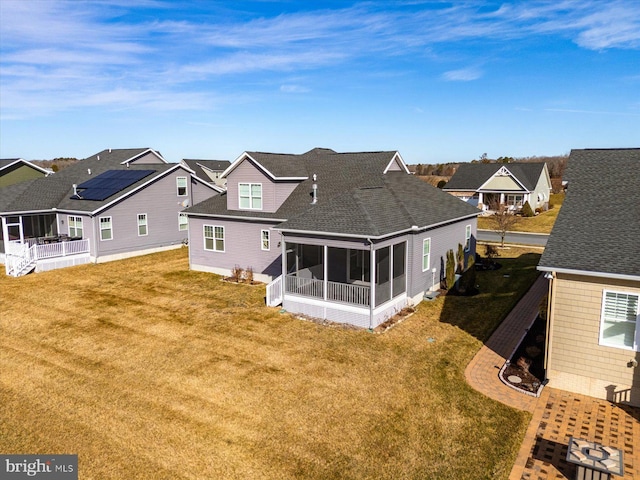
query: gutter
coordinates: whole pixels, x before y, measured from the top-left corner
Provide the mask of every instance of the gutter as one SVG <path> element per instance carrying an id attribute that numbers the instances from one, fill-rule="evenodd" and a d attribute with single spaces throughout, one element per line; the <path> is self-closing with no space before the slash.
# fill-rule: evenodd
<path id="1" fill-rule="evenodd" d="M 310 235 L 321 235 L 350 238 L 373 239 L 380 240 L 392 236 L 416 231 L 413 227 L 410 227 L 399 231 L 391 232 L 381 235 L 375 236 L 359 234 L 348 234 L 332 232 L 314 231 L 298 230 L 277 227 L 273 229 L 286 233 Z M 443 225 L 450 224 L 469 219 L 478 217 L 481 212 L 480 212 L 428 225 L 419 228 L 417 231 L 421 231 L 436 228 Z"/>
<path id="2" fill-rule="evenodd" d="M 636 275 L 620 274 L 605 272 L 599 272 L 579 270 L 563 268 L 547 267 L 538 265 L 537 270 L 545 272 L 550 272 L 554 275 L 558 273 L 564 274 L 579 275 L 601 278 L 623 280 L 640 281 L 640 276 Z"/>

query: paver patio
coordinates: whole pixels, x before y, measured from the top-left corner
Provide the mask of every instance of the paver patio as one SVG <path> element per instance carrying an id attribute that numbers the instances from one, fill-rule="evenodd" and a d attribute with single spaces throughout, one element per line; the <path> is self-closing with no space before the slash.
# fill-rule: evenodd
<path id="1" fill-rule="evenodd" d="M 548 283 L 541 275 L 465 369 L 465 375 L 470 385 L 489 397 L 518 409 L 532 412 L 533 416 L 511 473 L 508 480 L 549 480 L 574 479 L 575 466 L 565 461 L 569 439 L 573 436 L 621 449 L 624 453 L 624 477 L 613 477 L 627 480 L 640 479 L 640 409 L 547 387 L 543 389 L 539 398 L 527 395 L 505 385 L 499 378 L 499 370 L 517 347 L 536 317 L 540 301 L 547 291 Z"/>

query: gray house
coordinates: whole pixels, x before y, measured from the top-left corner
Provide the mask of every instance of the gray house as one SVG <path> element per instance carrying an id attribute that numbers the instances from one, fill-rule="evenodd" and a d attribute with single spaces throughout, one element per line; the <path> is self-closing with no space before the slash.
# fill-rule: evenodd
<path id="1" fill-rule="evenodd" d="M 318 148 L 301 155 L 245 152 L 222 174 L 227 180 L 227 192 L 188 208 L 190 269 L 229 275 L 233 267 L 252 268 L 255 278 L 267 282 L 267 304 L 274 306 L 280 304 L 289 311 L 370 328 L 376 327 L 405 306 L 421 302 L 426 291 L 438 289 L 447 251 L 463 244 L 468 255 L 474 255 L 477 209 L 425 183 L 411 175 L 398 152 L 337 153 L 332 150 Z"/>
<path id="2" fill-rule="evenodd" d="M 53 172 L 20 158 L 13 158 L 11 159 L 0 159 L 0 188 L 24 181 L 47 176 Z"/>
<path id="3" fill-rule="evenodd" d="M 479 163 L 471 163 L 461 164 L 449 181 L 443 188 L 443 190 L 485 211 L 496 205 L 506 205 L 513 210 L 520 210 L 527 201 L 533 210 L 538 209 L 547 210 L 551 191 L 551 182 L 546 164 L 542 162 L 519 162 L 510 164 L 492 163 L 487 164 Z"/>
<path id="4" fill-rule="evenodd" d="M 545 367 L 550 386 L 617 402 L 622 402 L 640 406 L 640 274 L 640 168 L 640 148 L 631 149 L 588 149 L 571 151 L 564 178 L 568 181 L 567 194 L 538 267 L 550 281 Z"/>
<path id="5" fill-rule="evenodd" d="M 148 148 L 106 150 L 78 162 L 51 176 L 23 182 L 0 189 L 0 216 L 2 224 L 1 246 L 7 275 L 20 276 L 34 270 L 43 271 L 82 263 L 107 261 L 177 247 L 186 241 L 188 233 L 187 218 L 181 211 L 189 206 L 218 194 L 218 190 L 194 176 L 181 164 L 168 164 L 158 152 Z"/>
<path id="6" fill-rule="evenodd" d="M 180 162 L 187 167 L 200 179 L 217 187 L 221 187 L 221 192 L 226 185 L 226 180 L 222 178 L 222 174 L 231 164 L 231 162 L 226 160 L 213 160 L 191 159 L 184 159 Z"/>

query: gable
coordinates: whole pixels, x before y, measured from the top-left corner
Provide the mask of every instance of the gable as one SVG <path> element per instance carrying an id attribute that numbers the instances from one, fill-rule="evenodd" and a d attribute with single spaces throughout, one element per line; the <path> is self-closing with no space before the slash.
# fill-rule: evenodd
<path id="1" fill-rule="evenodd" d="M 486 182 L 479 190 L 487 190 L 510 191 L 524 191 L 524 188 L 520 185 L 510 176 L 505 175 L 501 176 L 496 175 Z"/>
<path id="2" fill-rule="evenodd" d="M 0 187 L 3 187 L 28 180 L 44 177 L 48 174 L 44 171 L 36 168 L 27 162 L 16 161 L 15 163 L 8 165 L 0 170 Z"/>

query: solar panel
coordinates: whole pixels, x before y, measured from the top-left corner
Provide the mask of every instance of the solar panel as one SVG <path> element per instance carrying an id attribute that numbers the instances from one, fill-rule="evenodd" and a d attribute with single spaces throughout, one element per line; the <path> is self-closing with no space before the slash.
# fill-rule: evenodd
<path id="1" fill-rule="evenodd" d="M 80 199 L 101 201 L 125 189 L 140 180 L 155 172 L 155 170 L 109 170 L 77 186 L 77 189 Z M 79 197 L 73 196 L 73 200 Z"/>

